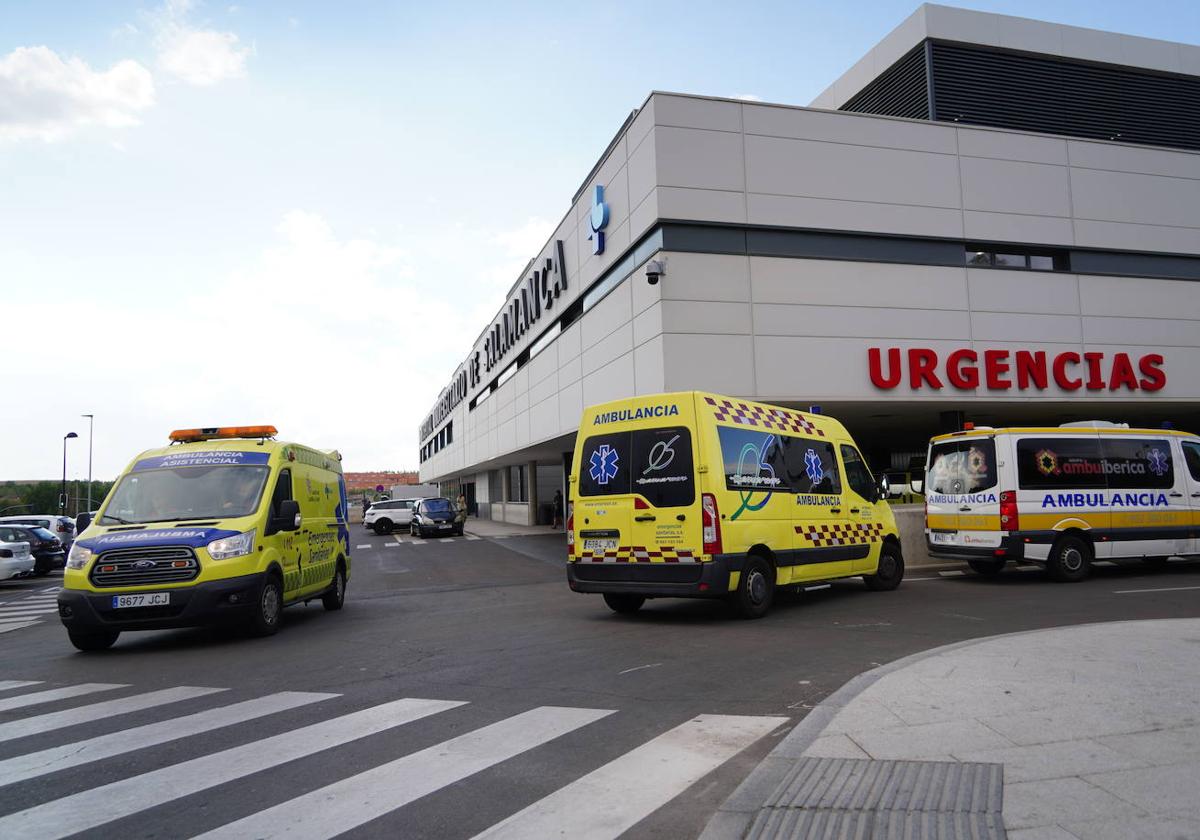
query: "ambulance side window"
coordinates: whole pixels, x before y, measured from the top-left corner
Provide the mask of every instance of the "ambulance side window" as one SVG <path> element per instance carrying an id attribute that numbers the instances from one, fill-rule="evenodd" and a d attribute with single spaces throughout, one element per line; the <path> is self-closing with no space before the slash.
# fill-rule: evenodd
<path id="1" fill-rule="evenodd" d="M 1100 440 L 1104 461 L 1104 471 L 1107 475 L 1108 487 L 1115 489 L 1169 489 L 1175 484 L 1170 442 L 1162 439 L 1143 439 L 1120 437 L 1105 437 Z"/>
<path id="2" fill-rule="evenodd" d="M 877 500 L 876 485 L 867 466 L 856 449 L 851 446 L 842 444 L 840 448 L 846 475 L 847 483 L 853 491 L 865 500 L 873 501 Z"/>
<path id="3" fill-rule="evenodd" d="M 271 502 L 270 516 L 273 518 L 277 516 L 279 511 L 280 503 L 288 500 L 292 500 L 292 483 L 290 470 L 286 469 L 281 471 L 277 480 Z"/>
<path id="4" fill-rule="evenodd" d="M 1183 442 L 1182 447 L 1185 461 L 1192 479 L 1196 481 L 1200 481 L 1200 444 L 1188 442 Z"/>
<path id="5" fill-rule="evenodd" d="M 800 437 L 785 436 L 783 439 L 785 447 L 785 459 L 792 492 L 806 494 L 840 495 L 842 491 L 840 474 L 833 444 Z"/>
<path id="6" fill-rule="evenodd" d="M 1018 441 L 1016 448 L 1019 486 L 1024 489 L 1105 488 L 1106 484 L 1099 440 L 1094 437 L 1064 437 L 1060 438 L 1025 438 Z"/>

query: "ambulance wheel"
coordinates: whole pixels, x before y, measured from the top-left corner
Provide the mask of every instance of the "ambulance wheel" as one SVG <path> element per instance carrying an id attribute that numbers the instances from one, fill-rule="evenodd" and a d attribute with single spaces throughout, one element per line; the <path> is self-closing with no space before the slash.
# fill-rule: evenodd
<path id="1" fill-rule="evenodd" d="M 976 573 L 983 576 L 993 577 L 999 574 L 1005 566 L 1006 561 L 1002 559 L 971 559 L 967 561 L 970 568 Z"/>
<path id="2" fill-rule="evenodd" d="M 390 534 L 393 529 L 393 523 L 388 519 L 384 518 L 376 521 L 373 527 L 376 534 L 381 536 Z"/>
<path id="3" fill-rule="evenodd" d="M 345 595 L 346 581 L 344 566 L 339 562 L 330 588 L 322 596 L 322 604 L 327 611 L 337 611 L 343 607 Z"/>
<path id="4" fill-rule="evenodd" d="M 611 610 L 619 614 L 632 614 L 637 612 L 643 605 L 646 599 L 642 596 L 627 594 L 611 594 L 603 594 L 604 601 Z"/>
<path id="5" fill-rule="evenodd" d="M 1165 556 L 1156 556 L 1154 557 L 1146 557 L 1142 558 L 1142 564 L 1149 569 L 1155 571 L 1161 571 L 1167 568 L 1169 561 L 1169 557 Z"/>
<path id="6" fill-rule="evenodd" d="M 763 558 L 754 554 L 748 555 L 741 571 L 737 590 L 732 597 L 731 602 L 738 615 L 745 619 L 757 619 L 766 615 L 772 603 L 775 589 L 775 577 L 774 568 Z"/>
<path id="7" fill-rule="evenodd" d="M 1078 582 L 1087 578 L 1090 573 L 1090 567 L 1092 552 L 1090 545 L 1079 537 L 1068 534 L 1059 538 L 1052 548 L 1046 563 L 1046 570 L 1051 579 L 1058 582 Z"/>
<path id="8" fill-rule="evenodd" d="M 265 578 L 258 594 L 250 621 L 249 629 L 252 635 L 263 637 L 272 635 L 277 632 L 283 604 L 282 582 L 277 574 L 268 574 Z"/>
<path id="9" fill-rule="evenodd" d="M 872 575 L 864 575 L 863 580 L 869 590 L 874 591 L 893 591 L 899 586 L 903 579 L 905 569 L 902 555 L 898 547 L 891 543 L 884 543 L 882 547 L 876 573 Z"/>
<path id="10" fill-rule="evenodd" d="M 80 651 L 91 652 L 106 650 L 110 648 L 118 638 L 120 634 L 116 631 L 78 632 L 68 630 L 69 641 Z"/>

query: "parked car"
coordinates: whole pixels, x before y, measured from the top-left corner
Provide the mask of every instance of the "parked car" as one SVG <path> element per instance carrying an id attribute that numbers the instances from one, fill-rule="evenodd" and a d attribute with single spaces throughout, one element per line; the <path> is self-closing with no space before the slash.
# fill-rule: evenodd
<path id="1" fill-rule="evenodd" d="M 34 559 L 28 543 L 24 541 L 16 542 L 8 542 L 0 541 L 0 581 L 7 580 L 31 573 L 34 568 Z"/>
<path id="2" fill-rule="evenodd" d="M 365 527 L 374 530 L 375 534 L 383 535 L 390 534 L 397 528 L 403 528 L 409 526 L 412 518 L 414 508 L 420 499 L 398 499 L 373 502 L 364 515 L 363 523 Z"/>
<path id="3" fill-rule="evenodd" d="M 3 523 L 0 526 L 0 541 L 5 543 L 24 542 L 28 543 L 34 562 L 33 575 L 44 576 L 54 570 L 65 568 L 66 554 L 61 541 L 53 534 L 44 528 L 37 526 Z"/>
<path id="4" fill-rule="evenodd" d="M 424 538 L 433 535 L 463 535 L 463 523 L 456 521 L 456 506 L 449 499 L 442 497 L 421 499 L 413 510 L 410 525 L 410 535 Z"/>
<path id="5" fill-rule="evenodd" d="M 0 517 L 0 525 L 9 524 L 18 524 L 31 525 L 44 528 L 56 536 L 62 543 L 65 551 L 69 551 L 75 534 L 75 528 L 74 521 L 68 516 L 48 514 L 28 514 Z"/>

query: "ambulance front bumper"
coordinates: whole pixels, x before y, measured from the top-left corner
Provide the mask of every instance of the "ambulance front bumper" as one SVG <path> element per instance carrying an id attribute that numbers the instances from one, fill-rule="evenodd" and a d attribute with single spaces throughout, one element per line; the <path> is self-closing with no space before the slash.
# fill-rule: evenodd
<path id="1" fill-rule="evenodd" d="M 195 584 L 185 588 L 170 589 L 170 603 L 163 606 L 116 608 L 114 604 L 114 595 L 129 594 L 120 590 L 98 592 L 61 589 L 57 599 L 60 619 L 68 629 L 79 631 L 128 631 L 196 627 L 248 619 L 255 604 L 263 579 L 262 573 Z"/>
<path id="2" fill-rule="evenodd" d="M 728 594 L 730 573 L 741 569 L 742 556 L 717 556 L 708 561 L 687 563 L 614 562 L 568 562 L 567 575 L 570 588 L 578 593 L 631 594 L 652 597 L 720 597 Z"/>

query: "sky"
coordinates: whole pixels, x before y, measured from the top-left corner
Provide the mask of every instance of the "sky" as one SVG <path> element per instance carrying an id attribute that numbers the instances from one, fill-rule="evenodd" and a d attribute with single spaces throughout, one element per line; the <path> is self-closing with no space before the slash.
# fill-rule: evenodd
<path id="1" fill-rule="evenodd" d="M 805 105 L 917 7 L 915 0 L 751 2 L 472 3 L 384 2 L 57 2 L 0 3 L 0 346 L 6 397 L 0 410 L 0 480 L 59 477 L 68 431 L 68 478 L 87 476 L 88 413 L 95 414 L 94 476 L 112 479 L 138 451 L 165 443 L 172 428 L 273 423 L 281 438 L 342 451 L 347 471 L 417 467 L 417 427 L 511 286 L 569 207 L 571 197 L 628 113 L 654 89 Z M 959 6 L 1200 44 L 1200 7 L 1192 0 L 1021 2 L 959 2 Z"/>

